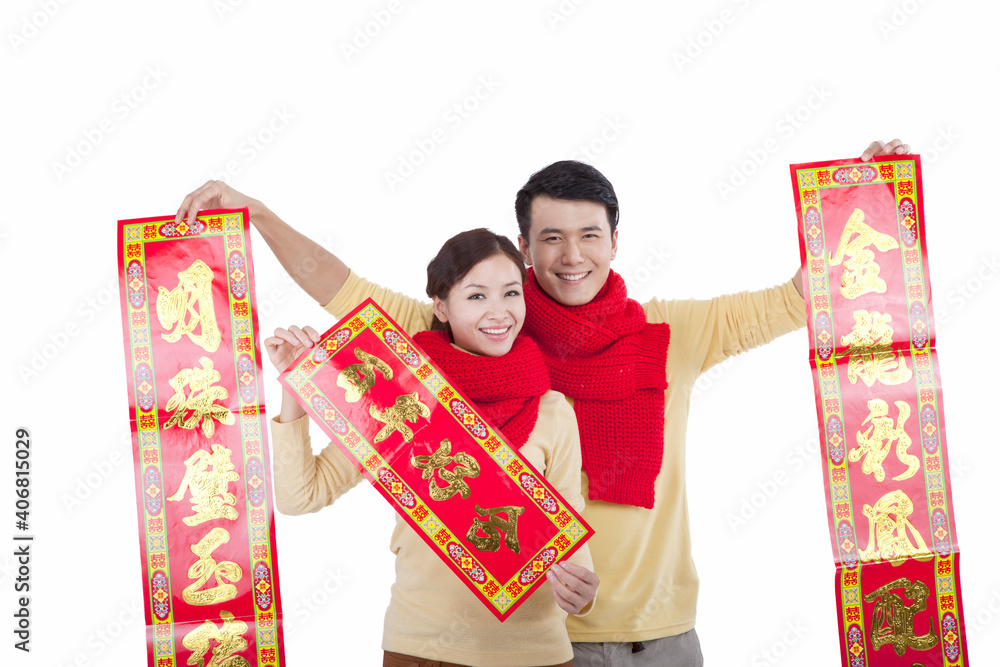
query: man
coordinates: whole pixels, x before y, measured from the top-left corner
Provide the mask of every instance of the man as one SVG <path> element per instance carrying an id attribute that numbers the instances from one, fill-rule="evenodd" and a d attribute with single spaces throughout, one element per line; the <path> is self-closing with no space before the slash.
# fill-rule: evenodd
<path id="1" fill-rule="evenodd" d="M 622 279 L 610 269 L 617 250 L 618 201 L 609 181 L 592 166 L 568 161 L 555 163 L 533 175 L 518 194 L 515 206 L 520 232 L 518 239 L 523 257 L 532 270 L 524 289 L 528 313 L 524 329 L 537 341 L 545 354 L 553 386 L 573 401 L 581 431 L 586 519 L 597 531 L 590 543 L 595 569 L 603 584 L 593 609 L 588 615 L 567 620 L 576 665 L 702 665 L 701 649 L 694 628 L 698 580 L 692 560 L 685 489 L 685 435 L 690 393 L 699 375 L 726 358 L 768 342 L 806 324 L 800 272 L 782 286 L 703 301 L 651 301 L 641 306 L 627 297 Z M 342 316 L 367 297 L 374 298 L 409 334 L 430 327 L 431 305 L 396 293 L 358 277 L 340 260 L 281 221 L 263 205 L 217 182 L 210 182 L 184 199 L 177 220 L 204 208 L 249 206 L 252 221 L 292 277 L 334 316 Z M 873 142 L 861 156 L 908 153 L 910 147 L 895 139 L 888 144 Z M 572 591 L 585 575 L 568 565 L 558 572 L 559 584 Z"/>

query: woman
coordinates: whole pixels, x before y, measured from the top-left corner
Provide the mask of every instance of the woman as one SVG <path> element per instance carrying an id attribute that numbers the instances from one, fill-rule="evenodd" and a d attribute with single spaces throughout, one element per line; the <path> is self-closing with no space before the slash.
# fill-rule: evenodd
<path id="1" fill-rule="evenodd" d="M 544 359 L 534 342 L 518 335 L 526 313 L 523 292 L 525 269 L 519 253 L 509 240 L 482 228 L 461 233 L 447 241 L 428 267 L 427 294 L 433 299 L 435 320 L 431 331 L 418 333 L 414 339 L 456 385 L 577 511 L 582 510 L 579 439 L 575 414 L 561 394 L 550 390 Z M 566 614 L 586 611 L 596 595 L 597 583 L 586 544 L 564 564 L 551 567 L 547 582 L 527 600 L 502 625 L 399 516 L 389 546 L 396 554 L 396 579 L 386 614 L 383 642 L 384 666 L 465 665 L 571 665 L 572 650 L 564 625 Z M 277 506 L 283 513 L 298 514 L 315 511 L 331 503 L 361 480 L 361 474 L 335 445 L 330 444 L 316 457 L 310 451 L 306 414 L 286 390 L 279 418 L 272 421 Z M 264 342 L 270 359 L 281 371 L 302 352 L 320 339 L 314 328 L 279 330 Z"/>

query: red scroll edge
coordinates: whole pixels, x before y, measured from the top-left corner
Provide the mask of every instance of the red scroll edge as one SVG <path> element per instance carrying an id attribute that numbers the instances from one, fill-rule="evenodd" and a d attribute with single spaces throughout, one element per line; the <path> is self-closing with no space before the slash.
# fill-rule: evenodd
<path id="1" fill-rule="evenodd" d="M 315 422 L 322 428 L 407 523 L 500 621 L 505 620 L 543 582 L 548 567 L 569 557 L 593 535 L 593 530 L 528 461 L 517 453 L 405 333 L 374 301 L 368 299 L 323 335 L 317 346 L 304 352 L 279 378 Z M 438 501 L 430 497 L 430 485 L 444 486 L 438 470 L 416 468 L 415 457 L 431 458 L 447 438 L 452 456 L 462 453 L 472 456 L 480 467 L 480 475 L 468 478 L 469 495 L 456 494 Z M 469 539 L 470 526 L 487 515 L 476 512 L 475 507 L 521 506 L 524 510 L 517 519 L 518 554 L 504 542 L 494 551 L 481 549 Z M 378 435 L 390 428 L 371 411 L 384 415 L 405 396 L 415 394 L 428 411 L 404 424 L 413 430 L 409 440 L 400 430 Z M 368 371 L 374 382 L 349 397 L 341 371 L 349 365 L 360 366 L 365 354 L 376 356 L 393 378 L 377 368 Z M 462 463 L 457 459 L 441 469 L 453 474 Z"/>
<path id="2" fill-rule="evenodd" d="M 135 475 L 149 667 L 172 667 L 206 663 L 278 667 L 285 664 L 268 448 L 261 377 L 261 364 L 248 216 L 248 209 L 210 210 L 177 225 L 167 216 L 118 221 L 119 280 Z"/>
<path id="3" fill-rule="evenodd" d="M 824 456 L 822 461 L 832 547 L 837 570 L 835 578 L 843 664 L 851 666 L 968 665 L 958 569 L 959 553 L 953 515 L 940 380 L 936 354 L 925 237 L 920 161 L 917 155 L 878 156 L 873 163 L 847 160 L 791 165 L 817 409 Z"/>

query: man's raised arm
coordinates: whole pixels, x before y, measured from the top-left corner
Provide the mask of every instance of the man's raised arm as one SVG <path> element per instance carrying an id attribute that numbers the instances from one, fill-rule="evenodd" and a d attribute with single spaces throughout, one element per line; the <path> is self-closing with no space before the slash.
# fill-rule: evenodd
<path id="1" fill-rule="evenodd" d="M 321 305 L 328 304 L 344 285 L 351 270 L 336 256 L 283 221 L 262 203 L 237 191 L 222 181 L 212 180 L 187 195 L 178 209 L 175 221 L 193 218 L 201 210 L 217 208 L 248 208 L 251 223 L 260 233 L 283 267 L 301 288 Z"/>

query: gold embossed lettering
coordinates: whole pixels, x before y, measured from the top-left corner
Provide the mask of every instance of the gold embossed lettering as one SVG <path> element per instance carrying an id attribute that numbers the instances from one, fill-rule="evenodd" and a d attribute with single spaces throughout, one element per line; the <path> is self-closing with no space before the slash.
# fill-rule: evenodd
<path id="1" fill-rule="evenodd" d="M 904 480 L 913 476 L 920 467 L 920 460 L 907 451 L 912 442 L 904 429 L 905 423 L 910 414 L 910 406 L 904 401 L 895 401 L 898 416 L 895 425 L 888 415 L 888 404 L 880 399 L 871 399 L 867 403 L 870 413 L 861 425 L 870 424 L 865 431 L 858 431 L 856 435 L 858 446 L 848 452 L 849 460 L 855 462 L 864 457 L 861 470 L 865 474 L 873 474 L 876 480 L 880 482 L 884 480 L 885 474 L 882 464 L 895 441 L 897 458 L 909 468 L 891 479 L 898 481 Z"/>
<path id="2" fill-rule="evenodd" d="M 925 562 L 933 557 L 921 535 L 908 519 L 913 510 L 913 503 L 903 491 L 897 490 L 886 494 L 876 502 L 874 506 L 865 504 L 862 509 L 869 522 L 869 535 L 867 548 L 858 553 L 863 563 L 881 559 L 891 562 L 895 566 L 901 565 L 909 557 Z M 915 544 L 910 541 L 911 534 Z"/>
<path id="3" fill-rule="evenodd" d="M 224 610 L 219 613 L 222 621 L 221 627 L 207 620 L 199 627 L 185 635 L 182 641 L 183 645 L 193 652 L 187 661 L 187 665 L 195 667 L 250 667 L 250 664 L 244 657 L 232 654 L 244 651 L 249 645 L 243 635 L 248 631 L 247 623 L 235 619 L 234 614 Z M 205 656 L 211 650 L 212 656 L 206 665 Z M 216 642 L 214 650 L 210 647 L 212 641 Z"/>
<path id="4" fill-rule="evenodd" d="M 343 368 L 337 378 L 337 385 L 346 390 L 345 399 L 351 403 L 357 402 L 376 382 L 375 370 L 379 370 L 386 379 L 392 379 L 393 375 L 392 368 L 378 357 L 355 348 L 354 353 L 361 363 L 352 364 Z"/>
<path id="5" fill-rule="evenodd" d="M 487 520 L 475 518 L 466 536 L 469 541 L 480 551 L 498 551 L 501 541 L 499 530 L 505 531 L 503 543 L 517 555 L 521 551 L 517 535 L 518 516 L 524 512 L 524 507 L 514 506 L 504 506 L 482 509 L 477 502 L 474 509 L 478 515 L 487 516 Z M 505 512 L 507 520 L 501 519 L 498 515 Z M 485 534 L 481 535 L 477 531 L 481 531 Z"/>
<path id="6" fill-rule="evenodd" d="M 377 420 L 386 424 L 376 435 L 373 440 L 375 444 L 384 440 L 394 432 L 399 431 L 406 442 L 412 442 L 414 435 L 412 429 L 405 424 L 406 420 L 414 424 L 419 417 L 430 418 L 430 409 L 420 401 L 418 393 L 400 395 L 396 398 L 395 404 L 384 411 L 380 411 L 374 406 L 370 406 L 369 414 Z"/>
<path id="7" fill-rule="evenodd" d="M 875 255 L 869 248 L 870 244 L 883 252 L 900 247 L 897 241 L 891 236 L 877 232 L 866 224 L 864 211 L 855 208 L 843 231 L 837 250 L 828 257 L 831 266 L 839 265 L 847 256 L 842 277 L 841 294 L 848 299 L 854 299 L 861 295 L 871 293 L 885 293 L 887 288 L 885 281 L 879 277 L 880 267 L 874 260 Z"/>
<path id="8" fill-rule="evenodd" d="M 182 597 L 188 604 L 202 606 L 222 603 L 236 598 L 237 588 L 231 582 L 239 581 L 242 577 L 242 570 L 239 564 L 232 561 L 217 562 L 210 554 L 221 545 L 229 541 L 230 535 L 224 528 L 215 527 L 196 544 L 191 546 L 191 551 L 200 558 L 189 567 L 188 577 L 197 580 L 183 590 Z M 204 589 L 200 588 L 214 575 L 216 586 Z"/>
<path id="9" fill-rule="evenodd" d="M 938 643 L 932 617 L 928 619 L 929 629 L 925 635 L 916 636 L 915 626 L 915 615 L 926 610 L 929 588 L 924 582 L 916 580 L 911 583 L 905 576 L 886 584 L 864 596 L 865 602 L 874 602 L 870 630 L 870 637 L 873 648 L 877 650 L 886 645 L 891 645 L 898 656 L 902 657 L 907 649 L 922 651 L 932 648 Z M 902 589 L 906 597 L 914 601 L 906 606 L 903 596 L 890 591 L 894 589 Z"/>
<path id="10" fill-rule="evenodd" d="M 848 346 L 849 359 L 847 372 L 849 381 L 854 385 L 860 378 L 869 388 L 877 381 L 887 385 L 903 384 L 911 379 L 912 371 L 906 366 L 905 359 L 892 349 L 893 330 L 890 325 L 891 315 L 874 311 L 858 310 L 853 313 L 855 321 L 852 331 L 841 338 L 842 344 Z"/>
<path id="11" fill-rule="evenodd" d="M 156 304 L 157 317 L 161 326 L 167 328 L 174 326 L 173 331 L 161 335 L 163 339 L 171 343 L 176 342 L 185 334 L 193 342 L 208 352 L 216 352 L 222 338 L 216 318 L 212 298 L 213 271 L 199 258 L 187 269 L 177 274 L 180 283 L 171 291 L 162 286 L 158 287 L 158 296 Z M 200 332 L 195 332 L 200 326 Z"/>
<path id="12" fill-rule="evenodd" d="M 212 361 L 207 357 L 201 357 L 199 361 L 202 368 L 181 369 L 169 382 L 175 393 L 166 403 L 166 411 L 173 413 L 163 428 L 169 428 L 175 425 L 185 429 L 194 429 L 200 424 L 206 437 L 211 437 L 215 430 L 214 419 L 227 426 L 236 422 L 230 410 L 214 403 L 227 397 L 229 392 L 223 387 L 210 386 L 221 379 L 221 375 L 214 369 Z M 192 411 L 190 416 L 185 416 L 188 411 Z M 185 388 L 190 392 L 185 396 Z"/>
<path id="13" fill-rule="evenodd" d="M 429 495 L 433 500 L 440 501 L 449 499 L 457 493 L 463 498 L 468 498 L 471 492 L 469 485 L 464 479 L 465 477 L 474 478 L 480 474 L 480 467 L 475 458 L 464 452 L 460 452 L 451 457 L 451 444 L 449 439 L 443 439 L 435 453 L 429 456 L 425 455 L 419 455 L 411 458 L 411 464 L 422 470 L 422 478 L 429 481 Z M 446 485 L 442 487 L 437 485 L 434 480 L 435 469 Z M 444 467 L 453 463 L 457 464 L 453 469 L 449 470 Z"/>
<path id="14" fill-rule="evenodd" d="M 200 449 L 185 460 L 186 471 L 179 488 L 175 494 L 167 498 L 168 502 L 182 500 L 186 491 L 190 490 L 192 507 L 195 511 L 194 515 L 182 518 L 185 524 L 192 526 L 217 518 L 237 519 L 238 513 L 233 505 L 236 500 L 235 495 L 227 491 L 228 483 L 238 481 L 239 476 L 231 462 L 231 451 L 219 444 L 212 444 L 212 454 Z"/>

